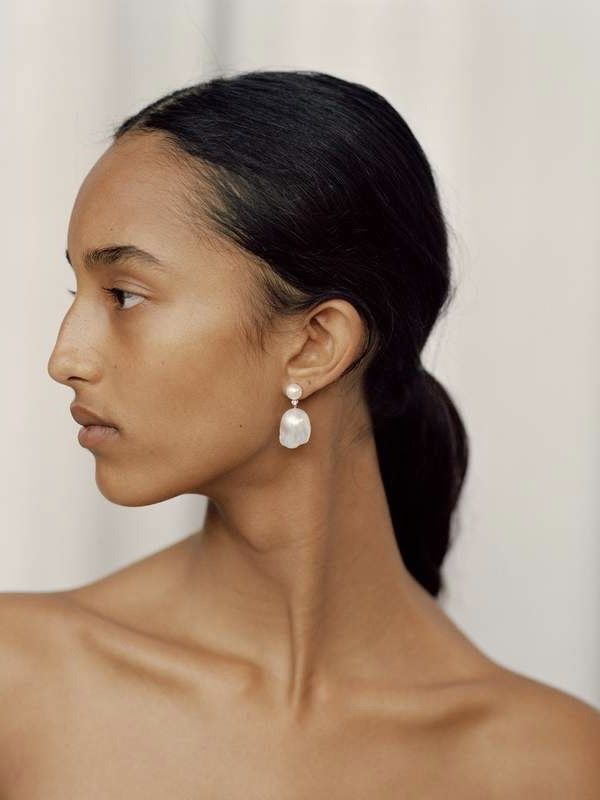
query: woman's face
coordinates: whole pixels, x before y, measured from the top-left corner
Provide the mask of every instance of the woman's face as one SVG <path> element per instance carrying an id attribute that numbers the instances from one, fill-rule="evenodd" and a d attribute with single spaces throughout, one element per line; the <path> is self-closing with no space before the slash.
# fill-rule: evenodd
<path id="1" fill-rule="evenodd" d="M 220 240 L 205 241 L 177 210 L 185 203 L 184 185 L 189 176 L 164 155 L 159 134 L 126 135 L 107 150 L 88 173 L 76 197 L 69 224 L 67 246 L 77 293 L 63 320 L 47 368 L 53 379 L 74 389 L 76 401 L 118 427 L 118 435 L 90 448 L 96 459 L 96 481 L 102 494 L 115 503 L 130 506 L 152 504 L 187 492 L 209 493 L 210 482 L 239 467 L 242 478 L 244 466 L 260 457 L 261 468 L 277 470 L 278 420 L 289 404 L 281 391 L 289 378 L 282 371 L 285 361 L 262 354 L 242 333 L 242 322 L 249 319 L 250 262 L 241 251 L 216 245 Z M 134 255 L 125 260 L 86 266 L 86 253 L 92 249 L 132 245 L 150 254 L 158 263 Z M 119 290 L 113 296 L 104 289 Z"/>

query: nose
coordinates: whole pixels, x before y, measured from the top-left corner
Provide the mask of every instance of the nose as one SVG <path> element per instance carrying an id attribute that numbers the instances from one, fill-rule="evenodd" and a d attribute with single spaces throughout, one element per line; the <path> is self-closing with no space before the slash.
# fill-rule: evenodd
<path id="1" fill-rule="evenodd" d="M 66 315 L 60 327 L 56 342 L 47 363 L 47 371 L 50 377 L 57 382 L 70 386 L 73 379 L 82 379 L 93 382 L 97 379 L 99 370 L 99 361 L 97 352 L 89 341 L 91 326 L 86 326 L 83 319 L 79 320 L 72 314 L 73 306 Z"/>

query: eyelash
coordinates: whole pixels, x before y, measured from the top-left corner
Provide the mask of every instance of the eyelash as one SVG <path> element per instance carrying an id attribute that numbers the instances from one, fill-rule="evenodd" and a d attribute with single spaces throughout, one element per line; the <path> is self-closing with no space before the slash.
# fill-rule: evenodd
<path id="1" fill-rule="evenodd" d="M 102 288 L 108 294 L 112 296 L 117 306 L 117 311 L 126 311 L 133 310 L 130 308 L 125 308 L 119 305 L 118 300 L 118 295 L 132 295 L 136 297 L 141 297 L 141 295 L 116 288 Z M 76 292 L 72 290 L 68 289 L 68 293 L 73 296 L 75 296 Z"/>

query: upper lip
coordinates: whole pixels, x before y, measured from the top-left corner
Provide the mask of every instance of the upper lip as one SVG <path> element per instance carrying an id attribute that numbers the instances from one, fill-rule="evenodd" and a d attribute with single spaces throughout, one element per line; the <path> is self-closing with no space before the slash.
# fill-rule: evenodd
<path id="1" fill-rule="evenodd" d="M 71 414 L 76 421 L 83 426 L 94 425 L 99 425 L 117 428 L 113 423 L 101 417 L 89 409 L 77 403 L 74 403 L 70 405 Z"/>

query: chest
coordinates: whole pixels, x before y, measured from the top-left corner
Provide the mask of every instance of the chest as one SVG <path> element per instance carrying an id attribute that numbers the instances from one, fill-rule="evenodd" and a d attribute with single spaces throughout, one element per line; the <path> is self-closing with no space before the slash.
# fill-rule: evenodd
<path id="1" fill-rule="evenodd" d="M 224 705 L 203 706 L 166 694 L 144 700 L 137 695 L 118 699 L 107 696 L 81 698 L 77 706 L 57 703 L 52 720 L 43 714 L 26 747 L 11 756 L 9 788 L 2 800 L 101 800 L 121 798 L 152 800 L 292 800 L 389 800 L 401 798 L 420 800 L 481 798 L 481 788 L 467 777 L 472 772 L 467 755 L 443 734 L 364 719 L 315 718 L 302 731 L 274 715 L 262 715 L 251 707 Z"/>

